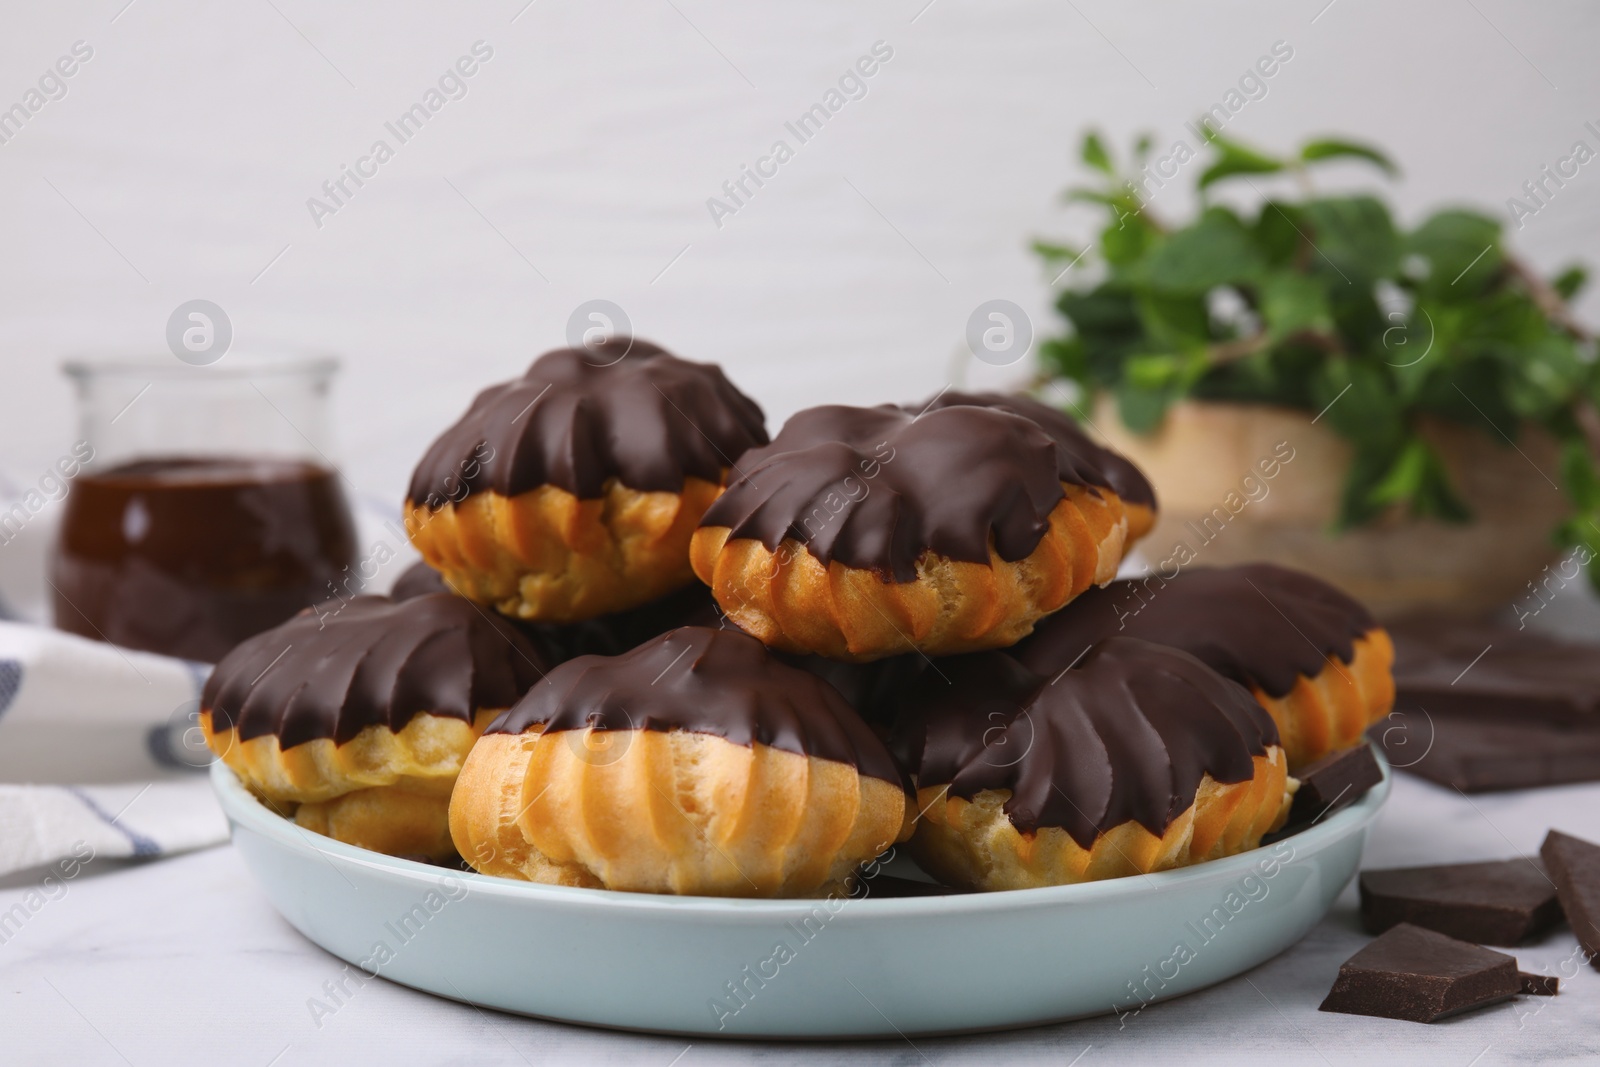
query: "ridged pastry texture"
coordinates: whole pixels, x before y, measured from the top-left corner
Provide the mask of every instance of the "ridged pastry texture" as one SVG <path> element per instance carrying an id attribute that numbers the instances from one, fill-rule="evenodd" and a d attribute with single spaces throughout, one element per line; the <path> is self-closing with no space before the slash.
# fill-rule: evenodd
<path id="1" fill-rule="evenodd" d="M 1271 719 L 1243 687 L 1220 676 L 1185 652 L 1135 639 L 1111 638 L 1090 649 L 1080 663 L 1051 677 L 1035 674 L 1002 651 L 940 663 L 941 677 L 927 671 L 908 694 L 892 746 L 917 780 L 919 817 L 910 852 L 931 873 L 955 887 L 994 890 L 1065 884 L 1184 866 L 1252 849 L 1287 817 L 1291 791 L 1284 754 Z"/>
<path id="2" fill-rule="evenodd" d="M 932 656 L 1006 646 L 1028 633 L 1033 623 L 1092 585 L 1112 579 L 1126 546 L 1127 521 L 1123 504 L 1090 458 L 1066 451 L 1034 421 L 997 408 L 964 404 L 917 413 L 891 405 L 863 408 L 834 405 L 808 409 L 793 416 L 771 444 L 742 455 L 736 476 L 703 518 L 691 545 L 691 563 L 732 622 L 775 648 L 860 662 L 913 651 Z"/>
<path id="3" fill-rule="evenodd" d="M 689 541 L 706 509 L 722 490 L 719 484 L 688 477 L 679 492 L 640 492 L 611 479 L 598 499 L 583 499 L 549 484 L 509 498 L 487 490 L 435 509 L 408 503 L 405 522 L 409 538 L 427 562 L 459 593 L 508 615 L 536 621 L 570 623 L 647 604 L 695 580 L 688 559 Z"/>
<path id="4" fill-rule="evenodd" d="M 1043 827 L 1028 833 L 1020 832 L 1003 811 L 1010 794 L 1004 790 L 981 791 L 971 800 L 950 796 L 946 785 L 918 791 L 919 820 L 909 850 L 922 868 L 949 886 L 987 891 L 1069 884 L 1155 872 L 1232 855 L 1257 847 L 1263 835 L 1282 824 L 1285 816 L 1286 772 L 1282 751 L 1275 748 L 1265 757 L 1254 757 L 1255 773 L 1248 782 L 1223 785 L 1206 775 L 1200 781 L 1194 802 L 1177 816 L 1159 836 L 1132 819 L 1101 833 L 1086 850 L 1061 828 Z"/>
<path id="5" fill-rule="evenodd" d="M 447 823 L 449 793 L 464 761 L 482 731 L 542 674 L 543 655 L 508 623 L 457 597 L 435 593 L 397 604 L 381 597 L 361 597 L 343 605 L 326 605 L 244 642 L 218 664 L 204 690 L 200 722 L 208 745 L 254 794 L 307 829 L 376 851 L 444 858 L 451 854 Z"/>
<path id="6" fill-rule="evenodd" d="M 1049 514 L 1047 531 L 1029 556 L 1010 562 L 992 550 L 987 564 L 950 559 L 927 549 L 917 562 L 914 581 L 888 581 L 873 570 L 819 561 L 799 540 L 785 539 L 774 552 L 755 539 L 730 540 L 728 528 L 704 526 L 695 533 L 689 553 L 696 574 L 707 583 L 729 620 L 775 649 L 861 663 L 911 651 L 933 656 L 1007 647 L 1029 634 L 1038 619 L 1060 608 L 1093 585 L 1111 581 L 1123 556 L 1127 525 L 1120 499 L 1101 490 L 1063 485 L 1064 496 Z"/>
<path id="7" fill-rule="evenodd" d="M 1037 673 L 1050 675 L 1064 669 L 1095 643 L 1115 634 L 1183 648 L 1223 675 L 1248 687 L 1277 723 L 1291 772 L 1329 753 L 1359 742 L 1365 730 L 1390 712 L 1395 696 L 1393 642 L 1358 601 L 1310 575 L 1268 563 L 1222 568 L 1193 567 L 1166 578 L 1157 575 L 1120 581 L 1089 591 L 1065 609 L 1040 623 L 1034 633 L 1011 650 L 1011 655 Z"/>
<path id="8" fill-rule="evenodd" d="M 721 896 L 806 896 L 822 892 L 901 837 L 907 824 L 908 799 L 899 785 L 863 776 L 847 764 L 792 753 L 761 744 L 741 745 L 713 735 L 687 731 L 584 731 L 527 734 L 510 740 L 529 743 L 526 752 L 507 760 L 507 735 L 489 735 L 481 762 L 476 749 L 458 785 L 451 815 L 458 849 L 484 873 L 518 875 L 533 881 L 644 892 Z M 519 790 L 507 790 L 506 766 L 526 765 Z M 504 819 L 513 808 L 518 814 L 510 827 Z"/>
<path id="9" fill-rule="evenodd" d="M 693 581 L 686 559 L 690 534 L 742 452 L 767 441 L 762 411 L 713 365 L 683 361 L 650 342 L 624 338 L 588 349 L 558 349 L 537 358 L 522 377 L 481 391 L 465 414 L 430 445 L 412 476 L 405 508 L 408 535 L 430 565 L 460 593 L 515 617 L 564 623 L 639 606 Z"/>
<path id="10" fill-rule="evenodd" d="M 398 733 L 383 726 L 369 726 L 343 745 L 325 737 L 282 749 L 277 736 L 269 734 L 241 742 L 234 728 L 215 729 L 212 713 L 203 709 L 199 718 L 207 744 L 260 799 L 306 828 L 354 845 L 393 855 L 417 854 L 442 859 L 452 854 L 446 818 L 451 790 L 473 744 L 502 709 L 489 709 L 477 715 L 472 725 L 452 717 L 417 714 Z"/>
<path id="11" fill-rule="evenodd" d="M 450 826 L 458 851 L 481 872 L 543 882 L 641 892 L 750 897 L 803 896 L 821 893 L 910 831 L 910 801 L 903 776 L 880 742 L 831 687 L 813 675 L 775 660 L 755 639 L 736 631 L 685 626 L 617 657 L 583 656 L 565 663 L 494 724 L 469 756 L 451 801 Z"/>
<path id="12" fill-rule="evenodd" d="M 1322 670 L 1311 676 L 1298 676 L 1290 693 L 1276 698 L 1258 686 L 1251 687 L 1253 694 L 1277 724 L 1291 772 L 1328 754 L 1361 743 L 1367 729 L 1387 716 L 1395 700 L 1395 683 L 1393 675 L 1394 649 L 1388 633 L 1380 627 L 1353 641 L 1353 657 L 1346 663 L 1330 653 Z"/>

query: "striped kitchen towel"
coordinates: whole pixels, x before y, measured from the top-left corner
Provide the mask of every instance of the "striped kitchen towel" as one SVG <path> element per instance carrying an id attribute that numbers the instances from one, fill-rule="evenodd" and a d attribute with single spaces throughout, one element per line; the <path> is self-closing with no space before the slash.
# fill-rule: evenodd
<path id="1" fill-rule="evenodd" d="M 0 621 L 0 875 L 94 855 L 108 858 L 155 856 L 221 843 L 228 829 L 202 770 L 211 760 L 197 726 L 199 696 L 208 668 L 171 658 L 130 651 L 34 625 Z"/>

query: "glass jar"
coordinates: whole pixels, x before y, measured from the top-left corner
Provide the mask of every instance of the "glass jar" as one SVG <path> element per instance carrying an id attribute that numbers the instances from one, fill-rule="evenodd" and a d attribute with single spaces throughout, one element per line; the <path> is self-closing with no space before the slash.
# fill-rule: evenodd
<path id="1" fill-rule="evenodd" d="M 355 525 L 338 473 L 328 458 L 329 390 L 338 363 L 329 357 L 229 355 L 225 361 L 207 366 L 189 366 L 171 359 L 71 361 L 63 368 L 77 389 L 81 436 L 93 457 L 71 486 L 49 571 L 56 626 L 65 630 L 122 646 L 214 663 L 237 643 L 328 597 L 357 554 Z"/>

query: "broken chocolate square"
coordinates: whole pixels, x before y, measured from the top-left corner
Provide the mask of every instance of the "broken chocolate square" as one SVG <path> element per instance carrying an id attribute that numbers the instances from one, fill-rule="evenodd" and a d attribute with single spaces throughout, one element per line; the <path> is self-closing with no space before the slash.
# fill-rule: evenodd
<path id="1" fill-rule="evenodd" d="M 1532 858 L 1489 862 L 1362 871 L 1359 881 L 1363 927 L 1376 935 L 1400 923 L 1411 923 L 1458 939 L 1483 944 L 1514 946 L 1543 933 L 1560 921 L 1562 914 L 1554 883 Z"/>
<path id="2" fill-rule="evenodd" d="M 1552 975 L 1519 972 L 1519 979 L 1521 983 L 1521 992 L 1528 995 L 1543 996 L 1556 996 L 1559 988 L 1559 979 Z"/>
<path id="3" fill-rule="evenodd" d="M 1305 766 L 1294 774 L 1301 784 L 1294 798 L 1289 824 L 1314 822 L 1362 797 L 1374 786 L 1382 782 L 1382 772 L 1368 744 L 1363 742 L 1358 745 L 1331 753 Z"/>
<path id="4" fill-rule="evenodd" d="M 1466 793 L 1519 789 L 1577 782 L 1600 780 L 1600 730 L 1572 730 L 1531 721 L 1524 723 L 1494 722 L 1471 718 L 1460 718 L 1413 709 L 1399 709 L 1369 729 L 1369 736 L 1382 747 L 1393 768 Z"/>
<path id="5" fill-rule="evenodd" d="M 1522 985 L 1515 958 L 1409 924 L 1401 924 L 1390 929 L 1342 964 L 1337 979 L 1319 1010 L 1427 1023 L 1509 999 L 1521 991 Z"/>
<path id="6" fill-rule="evenodd" d="M 1560 903 L 1576 938 L 1591 965 L 1600 970 L 1600 846 L 1556 830 L 1550 830 L 1541 847 L 1541 856 L 1555 886 Z"/>

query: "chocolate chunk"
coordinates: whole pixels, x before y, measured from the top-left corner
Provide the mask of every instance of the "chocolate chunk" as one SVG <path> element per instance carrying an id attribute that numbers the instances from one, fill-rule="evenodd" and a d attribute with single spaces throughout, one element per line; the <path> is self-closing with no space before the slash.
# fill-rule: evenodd
<path id="1" fill-rule="evenodd" d="M 1521 992 L 1528 995 L 1543 996 L 1556 996 L 1559 988 L 1559 980 L 1556 976 L 1519 972 L 1518 976 L 1521 982 Z"/>
<path id="2" fill-rule="evenodd" d="M 1434 622 L 1399 626 L 1392 633 L 1396 647 L 1395 675 L 1398 707 L 1423 707 L 1432 715 L 1510 723 L 1600 730 L 1600 645 L 1567 642 L 1529 630 L 1471 624 Z"/>
<path id="3" fill-rule="evenodd" d="M 1390 1018 L 1426 1023 L 1509 999 L 1523 988 L 1515 958 L 1409 924 L 1401 924 L 1390 929 L 1342 964 L 1333 988 L 1319 1007 L 1322 1011 Z"/>
<path id="4" fill-rule="evenodd" d="M 1553 882 L 1532 859 L 1516 859 L 1503 861 L 1362 871 L 1359 879 L 1363 925 L 1369 933 L 1379 934 L 1400 923 L 1409 923 L 1470 942 L 1507 946 L 1520 944 L 1548 930 L 1560 921 L 1562 913 Z"/>
<path id="5" fill-rule="evenodd" d="M 1290 823 L 1314 822 L 1357 800 L 1382 781 L 1382 772 L 1368 744 L 1362 743 L 1346 749 L 1331 753 L 1311 763 L 1295 773 L 1301 784 L 1295 796 L 1290 817 Z"/>
<path id="6" fill-rule="evenodd" d="M 1600 846 L 1552 829 L 1541 846 L 1541 856 L 1555 886 L 1562 909 L 1589 963 L 1600 970 Z"/>
<path id="7" fill-rule="evenodd" d="M 1548 785 L 1600 780 L 1600 732 L 1562 729 L 1531 721 L 1514 725 L 1439 715 L 1403 708 L 1368 729 L 1369 736 L 1381 745 L 1393 768 L 1468 793 L 1530 788 Z"/>

